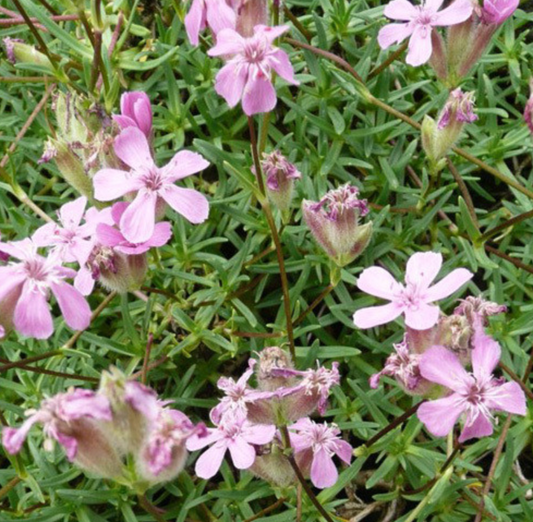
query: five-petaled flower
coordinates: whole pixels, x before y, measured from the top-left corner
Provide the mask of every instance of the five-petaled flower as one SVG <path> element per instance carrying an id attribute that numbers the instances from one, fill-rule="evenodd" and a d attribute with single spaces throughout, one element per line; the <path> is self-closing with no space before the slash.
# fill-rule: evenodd
<path id="1" fill-rule="evenodd" d="M 389 272 L 379 267 L 371 267 L 364 270 L 359 277 L 357 284 L 359 289 L 369 294 L 391 301 L 389 304 L 361 309 L 355 312 L 353 319 L 356 326 L 360 328 L 370 328 L 387 323 L 404 314 L 406 326 L 416 330 L 424 330 L 433 327 L 438 321 L 440 312 L 439 307 L 431 303 L 451 295 L 474 276 L 471 272 L 463 268 L 456 269 L 434 285 L 430 286 L 440 270 L 442 265 L 442 254 L 433 252 L 416 253 L 408 260 L 406 268 L 405 285 L 398 283 Z"/>
<path id="2" fill-rule="evenodd" d="M 350 464 L 352 453 L 352 447 L 340 437 L 340 430 L 335 426 L 328 426 L 327 423 L 319 424 L 307 418 L 303 418 L 289 427 L 291 445 L 295 452 L 296 460 L 302 469 L 309 472 L 311 480 L 315 487 L 323 489 L 334 485 L 338 478 L 338 472 L 332 457 L 336 455 L 347 464 Z"/>
<path id="3" fill-rule="evenodd" d="M 127 241 L 137 244 L 148 241 L 154 235 L 157 205 L 160 201 L 164 201 L 177 212 L 194 224 L 202 223 L 208 216 L 209 204 L 205 196 L 193 189 L 177 187 L 175 182 L 205 169 L 209 164 L 201 155 L 188 151 L 179 151 L 165 167 L 159 168 L 155 165 L 146 136 L 136 127 L 127 127 L 115 140 L 114 147 L 116 155 L 131 168 L 131 172 L 108 168 L 100 170 L 94 177 L 95 198 L 101 201 L 111 201 L 130 193 L 136 193 L 135 199 L 124 212 L 120 221 L 121 232 Z"/>
<path id="4" fill-rule="evenodd" d="M 472 355 L 472 374 L 466 371 L 455 354 L 441 346 L 434 347 L 424 353 L 420 361 L 420 372 L 425 379 L 449 388 L 452 393 L 446 397 L 424 403 L 418 409 L 418 417 L 433 435 L 441 437 L 446 436 L 453 428 L 458 419 L 464 414 L 465 420 L 459 443 L 469 439 L 492 435 L 493 430 L 491 409 L 521 415 L 526 414 L 526 401 L 524 392 L 516 382 L 503 383 L 501 379 L 496 379 L 492 373 L 500 360 L 501 350 L 498 343 L 478 329 L 474 335 Z"/>
<path id="5" fill-rule="evenodd" d="M 385 49 L 410 37 L 406 62 L 411 65 L 418 66 L 427 62 L 432 54 L 432 32 L 434 27 L 441 26 L 450 26 L 466 21 L 473 14 L 473 4 L 471 0 L 456 0 L 448 7 L 439 12 L 444 0 L 424 0 L 420 6 L 415 6 L 407 0 L 393 0 L 385 7 L 384 14 L 390 19 L 404 22 L 388 24 L 379 31 L 378 41 L 381 48 Z"/>
<path id="6" fill-rule="evenodd" d="M 300 84 L 294 77 L 293 68 L 285 51 L 273 46 L 273 41 L 288 30 L 288 26 L 267 27 L 259 24 L 254 29 L 254 35 L 248 38 L 243 37 L 232 29 L 225 29 L 218 33 L 216 45 L 207 52 L 209 56 L 227 56 L 231 57 L 217 75 L 215 88 L 216 92 L 224 98 L 230 107 L 234 107 L 242 98 L 242 108 L 246 115 L 251 116 L 258 113 L 264 113 L 273 110 L 277 102 L 276 92 L 273 85 L 272 70 L 286 81 L 294 85 Z"/>

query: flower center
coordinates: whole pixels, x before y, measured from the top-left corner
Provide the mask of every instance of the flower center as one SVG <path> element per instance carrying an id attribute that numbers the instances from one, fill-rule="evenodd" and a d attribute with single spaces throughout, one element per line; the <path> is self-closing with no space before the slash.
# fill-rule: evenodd
<path id="1" fill-rule="evenodd" d="M 158 168 L 154 167 L 147 172 L 143 177 L 144 186 L 148 191 L 156 192 L 162 188 L 164 180 L 164 178 Z"/>
<path id="2" fill-rule="evenodd" d="M 27 277 L 37 284 L 47 281 L 50 275 L 50 270 L 46 266 L 43 259 L 35 258 L 24 262 L 24 269 L 26 273 Z"/>

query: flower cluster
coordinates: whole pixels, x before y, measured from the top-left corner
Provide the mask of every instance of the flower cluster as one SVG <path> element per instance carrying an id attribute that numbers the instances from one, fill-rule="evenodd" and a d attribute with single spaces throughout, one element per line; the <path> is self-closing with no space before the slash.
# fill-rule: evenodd
<path id="1" fill-rule="evenodd" d="M 24 336 L 46 339 L 52 335 L 54 328 L 48 301 L 54 295 L 67 325 L 76 330 L 88 328 L 91 312 L 85 297 L 92 293 L 96 280 L 109 290 L 124 292 L 140 288 L 147 271 L 147 251 L 165 245 L 171 238 L 170 222 L 157 222 L 164 214 L 166 204 L 193 223 L 201 223 L 207 218 L 209 207 L 207 199 L 196 190 L 175 186 L 177 181 L 205 169 L 210 164 L 197 153 L 180 150 L 164 168 L 155 167 L 150 146 L 152 131 L 152 107 L 145 93 L 132 92 L 123 94 L 121 101 L 122 113 L 113 117 L 121 130 L 117 135 L 111 124 L 99 130 L 100 142 L 110 142 L 114 155 L 102 155 L 95 143 L 97 139 L 84 118 L 79 117 L 81 100 L 60 96 L 56 101 L 56 111 L 63 138 L 48 149 L 49 156 L 57 161 L 61 171 L 63 165 L 68 171 L 67 181 L 85 195 L 59 208 L 57 219 L 42 226 L 29 238 L 19 241 L 0 243 L 4 265 L 0 269 L 4 276 L 0 284 L 0 325 L 4 334 L 14 328 Z M 125 195 L 126 199 L 104 209 L 89 204 L 94 183 L 94 198 L 100 201 L 112 201 Z M 77 155 L 81 149 L 85 155 L 92 154 L 91 167 Z M 92 173 L 96 164 L 104 167 Z"/>
<path id="2" fill-rule="evenodd" d="M 465 420 L 459 442 L 492 434 L 493 411 L 502 411 L 522 415 L 526 414 L 526 397 L 519 384 L 494 377 L 493 372 L 499 362 L 501 351 L 499 344 L 484 332 L 489 316 L 505 312 L 507 308 L 471 295 L 461 302 L 452 315 L 446 317 L 433 302 L 450 296 L 474 275 L 464 269 L 456 269 L 431 287 L 431 284 L 442 267 L 442 255 L 431 252 L 413 254 L 407 263 L 405 285 L 396 282 L 390 273 L 379 267 L 369 268 L 363 271 L 358 281 L 358 287 L 369 294 L 390 300 L 391 304 L 358 310 L 354 316 L 354 323 L 361 328 L 370 328 L 393 320 L 405 314 L 406 332 L 402 343 L 394 345 L 395 351 L 387 360 L 383 369 L 370 378 L 370 387 L 376 388 L 382 376 L 392 376 L 408 394 L 435 399 L 421 404 L 417 416 L 434 436 L 446 436 L 461 417 Z M 464 368 L 472 365 L 472 373 Z"/>
<path id="3" fill-rule="evenodd" d="M 81 389 L 73 389 L 43 400 L 38 410 L 27 410 L 28 419 L 18 428 L 5 427 L 2 431 L 2 442 L 8 453 L 15 454 L 19 452 L 33 425 L 42 424 L 46 450 L 51 450 L 54 440 L 63 447 L 68 459 L 82 469 L 100 477 L 113 479 L 141 490 L 154 484 L 170 480 L 183 469 L 187 457 L 186 442 L 190 437 L 206 435 L 203 424 L 195 425 L 181 411 L 168 407 L 168 401 L 161 401 L 153 390 L 135 381 L 128 380 L 116 368 L 102 375 L 100 388 L 97 392 Z M 133 475 L 127 464 L 128 457 L 134 460 Z"/>
<path id="4" fill-rule="evenodd" d="M 197 459 L 195 470 L 198 476 L 208 479 L 215 475 L 220 467 L 225 454 L 228 449 L 233 463 L 237 469 L 248 469 L 269 481 L 279 485 L 286 485 L 296 480 L 284 456 L 279 427 L 288 426 L 290 433 L 290 441 L 295 453 L 296 461 L 301 463 L 302 470 L 308 474 L 316 487 L 322 488 L 332 486 L 337 478 L 337 471 L 331 458 L 335 454 L 349 464 L 351 457 L 351 447 L 339 438 L 339 431 L 336 427 L 316 424 L 307 417 L 316 411 L 324 415 L 331 388 L 339 383 L 339 372 L 335 362 L 331 370 L 323 367 L 301 371 L 295 370 L 288 354 L 277 346 L 264 349 L 259 355 L 259 362 L 251 358 L 247 371 L 236 381 L 231 378 L 221 378 L 217 386 L 226 394 L 211 412 L 210 416 L 215 428 L 208 428 L 208 437 L 192 436 L 187 443 L 188 450 L 196 450 L 212 446 Z M 247 383 L 255 372 L 259 388 L 253 388 Z"/>

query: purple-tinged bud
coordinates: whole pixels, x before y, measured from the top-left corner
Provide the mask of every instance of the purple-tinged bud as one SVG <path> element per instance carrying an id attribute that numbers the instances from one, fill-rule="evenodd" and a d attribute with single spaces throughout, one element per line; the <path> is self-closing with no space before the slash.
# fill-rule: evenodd
<path id="1" fill-rule="evenodd" d="M 282 213 L 288 211 L 292 201 L 294 189 L 294 180 L 301 179 L 301 174 L 298 170 L 295 165 L 291 164 L 279 151 L 276 150 L 268 154 L 263 154 L 264 159 L 262 160 L 261 165 L 266 177 L 266 185 L 268 197 L 271 201 Z"/>
<path id="2" fill-rule="evenodd" d="M 240 5 L 236 6 L 237 13 L 236 28 L 237 32 L 246 38 L 254 35 L 254 28 L 258 25 L 269 25 L 268 2 L 267 0 L 239 0 Z M 232 2 L 235 4 L 238 2 Z"/>
<path id="3" fill-rule="evenodd" d="M 441 80 L 446 80 L 448 75 L 447 54 L 443 38 L 440 33 L 436 31 L 432 31 L 431 36 L 433 50 L 429 62 L 431 66 L 434 70 L 437 77 Z"/>
<path id="4" fill-rule="evenodd" d="M 457 355 L 463 365 L 469 364 L 471 360 L 473 327 L 467 318 L 463 316 L 454 314 L 446 317 L 442 317 L 437 325 L 438 331 L 434 344 L 446 347 Z"/>
<path id="5" fill-rule="evenodd" d="M 481 19 L 482 23 L 499 25 L 506 21 L 516 10 L 520 4 L 520 0 L 484 0 L 482 9 L 481 10 Z"/>
<path id="6" fill-rule="evenodd" d="M 531 94 L 526 104 L 524 112 L 524 119 L 530 130 L 533 135 L 533 77 L 530 81 L 530 86 Z"/>
<path id="7" fill-rule="evenodd" d="M 35 65 L 46 68 L 52 73 L 54 72 L 54 68 L 48 57 L 39 51 L 33 46 L 25 43 L 19 39 L 13 39 L 6 37 L 3 41 L 6 48 L 6 54 L 9 61 L 14 64 L 18 63 Z"/>
<path id="8" fill-rule="evenodd" d="M 116 446 L 117 440 L 109 436 L 108 428 L 112 423 L 113 417 L 109 402 L 106 397 L 88 390 L 74 389 L 44 400 L 38 410 L 28 411 L 29 416 L 19 429 L 7 427 L 2 430 L 3 445 L 10 454 L 18 453 L 33 424 L 42 424 L 45 438 L 45 449 L 51 450 L 52 440 L 57 441 L 65 450 L 68 459 L 84 470 L 105 478 L 118 478 L 122 476 L 123 470 L 122 462 Z"/>
<path id="9" fill-rule="evenodd" d="M 302 207 L 306 222 L 316 240 L 336 264 L 340 267 L 347 265 L 363 252 L 368 245 L 372 235 L 372 221 L 364 225 L 359 225 L 359 218 L 365 216 L 368 212 L 367 202 L 358 198 L 358 189 L 350 184 L 346 184 L 335 190 L 331 190 L 318 202 L 304 200 Z"/>
<path id="10" fill-rule="evenodd" d="M 422 145 L 431 165 L 432 174 L 434 174 L 443 168 L 445 164 L 443 161 L 449 151 L 459 138 L 465 124 L 473 122 L 479 118 L 474 112 L 473 93 L 463 93 L 461 89 L 456 89 L 450 93 L 449 98 L 439 116 L 438 123 L 428 116 L 425 117 L 422 126 Z"/>
<path id="11" fill-rule="evenodd" d="M 279 376 L 279 370 L 288 369 L 294 369 L 294 365 L 288 352 L 278 347 L 266 347 L 259 354 L 259 362 L 255 367 L 257 381 L 259 389 L 265 391 L 274 391 L 282 387 L 291 386 L 294 382 L 294 377 Z"/>
<path id="12" fill-rule="evenodd" d="M 408 337 L 407 334 L 402 342 L 394 345 L 395 352 L 388 357 L 382 370 L 377 373 L 372 375 L 369 380 L 370 387 L 374 389 L 378 387 L 381 377 L 388 376 L 395 378 L 398 383 L 407 394 L 415 396 L 426 395 L 432 386 L 432 384 L 421 376 L 420 371 L 419 364 L 421 356 L 419 353 L 411 353 L 408 344 Z"/>
<path id="13" fill-rule="evenodd" d="M 151 138 L 152 128 L 152 110 L 150 100 L 147 93 L 134 91 L 124 93 L 121 97 L 120 105 L 122 114 L 113 116 L 113 120 L 118 124 L 121 130 L 131 126 L 139 128 L 149 140 Z"/>

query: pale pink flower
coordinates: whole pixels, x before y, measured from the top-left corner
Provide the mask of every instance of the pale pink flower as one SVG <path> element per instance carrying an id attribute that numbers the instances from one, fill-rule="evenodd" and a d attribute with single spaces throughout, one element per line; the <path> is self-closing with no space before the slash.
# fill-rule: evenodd
<path id="1" fill-rule="evenodd" d="M 189 11 L 184 20 L 185 26 L 189 40 L 193 46 L 197 46 L 199 42 L 199 33 L 209 27 L 216 36 L 220 31 L 228 28 L 233 30 L 236 26 L 236 12 L 226 0 L 193 0 Z"/>
<path id="2" fill-rule="evenodd" d="M 203 425 L 195 426 L 186 415 L 177 410 L 166 408 L 160 408 L 157 416 L 150 425 L 148 434 L 140 451 L 137 465 L 143 478 L 152 481 L 168 480 L 179 473 L 184 467 L 187 455 L 185 444 L 188 438 L 195 434 L 200 437 L 206 433 Z"/>
<path id="3" fill-rule="evenodd" d="M 378 42 L 383 50 L 410 37 L 410 39 L 406 61 L 409 65 L 418 66 L 424 64 L 429 60 L 432 54 L 432 31 L 439 26 L 450 26 L 466 21 L 473 14 L 473 5 L 472 0 L 456 0 L 448 7 L 439 12 L 444 0 L 423 0 L 421 6 L 415 6 L 407 0 L 393 0 L 385 7 L 384 14 L 390 19 L 404 22 L 389 24 L 381 29 L 378 35 Z"/>
<path id="4" fill-rule="evenodd" d="M 64 281 L 68 278 L 72 278 L 77 274 L 74 270 L 64 267 L 56 254 L 52 253 L 46 258 L 38 254 L 36 247 L 30 239 L 17 242 L 0 244 L 2 250 L 20 261 L 0 267 L 0 302 L 14 300 L 13 321 L 16 330 L 25 336 L 45 339 L 51 336 L 53 332 L 53 320 L 48 304 L 50 293 L 54 294 L 67 325 L 76 330 L 82 330 L 88 327 L 90 323 L 91 312 L 88 303 L 77 289 Z"/>
<path id="5" fill-rule="evenodd" d="M 501 350 L 498 343 L 478 329 L 474 335 L 472 355 L 472 373 L 467 372 L 456 355 L 442 346 L 436 346 L 424 353 L 420 362 L 420 370 L 423 377 L 430 381 L 449 388 L 452 393 L 446 397 L 421 404 L 418 410 L 418 417 L 425 425 L 429 432 L 438 437 L 444 437 L 452 430 L 459 417 L 464 416 L 464 426 L 458 441 L 463 442 L 469 439 L 487 436 L 493 433 L 492 410 L 503 411 L 519 415 L 526 415 L 526 401 L 524 392 L 516 382 L 503 383 L 501 379 L 496 379 L 492 373 L 500 360 Z"/>
<path id="6" fill-rule="evenodd" d="M 230 107 L 235 107 L 242 98 L 242 110 L 249 116 L 273 110 L 277 102 L 276 92 L 272 81 L 272 70 L 287 82 L 296 85 L 300 84 L 294 77 L 294 72 L 288 56 L 282 49 L 273 46 L 273 41 L 288 30 L 288 26 L 267 27 L 263 25 L 259 25 L 254 28 L 255 33 L 252 37 L 244 38 L 232 29 L 225 29 L 218 33 L 216 45 L 208 51 L 208 55 L 230 57 L 226 64 L 217 74 L 215 88 L 216 92 L 224 98 Z"/>
<path id="7" fill-rule="evenodd" d="M 193 223 L 202 223 L 208 216 L 209 204 L 205 196 L 193 189 L 177 187 L 175 182 L 205 169 L 209 164 L 201 155 L 187 151 L 179 151 L 165 167 L 159 169 L 154 163 L 146 136 L 136 127 L 127 127 L 115 140 L 114 147 L 116 155 L 131 168 L 131 172 L 114 169 L 103 169 L 96 173 L 94 179 L 95 199 L 102 201 L 111 201 L 130 193 L 136 193 L 135 199 L 128 207 L 121 218 L 120 229 L 127 241 L 137 244 L 148 241 L 154 235 L 157 202 L 163 201 L 180 214 Z"/>
<path id="8" fill-rule="evenodd" d="M 86 211 L 87 199 L 83 196 L 73 201 L 65 204 L 58 211 L 59 225 L 51 222 L 40 227 L 32 236 L 33 243 L 39 247 L 52 247 L 62 261 L 70 263 L 77 262 L 81 267 L 85 264 L 92 250 L 94 243 L 94 236 L 97 224 L 101 221 L 109 221 L 110 211 L 99 212 L 93 208 Z"/>
<path id="9" fill-rule="evenodd" d="M 389 300 L 389 304 L 361 309 L 355 312 L 353 319 L 356 326 L 360 328 L 370 328 L 387 323 L 404 314 L 406 326 L 416 330 L 425 330 L 431 328 L 438 322 L 440 310 L 438 306 L 431 304 L 451 295 L 474 276 L 471 272 L 463 268 L 456 269 L 434 285 L 430 286 L 441 269 L 442 263 L 442 254 L 433 252 L 426 252 L 413 254 L 407 262 L 405 280 L 405 285 L 398 283 L 389 272 L 379 267 L 371 267 L 364 270 L 359 277 L 357 285 L 360 290 L 374 296 Z"/>
<path id="10" fill-rule="evenodd" d="M 150 138 L 152 129 L 152 110 L 149 97 L 146 93 L 134 91 L 128 92 L 122 94 L 120 103 L 121 111 L 121 115 L 113 115 L 113 119 L 119 126 L 122 130 L 128 127 L 136 127 L 142 131 L 148 139 Z"/>
<path id="11" fill-rule="evenodd" d="M 212 446 L 200 456 L 196 462 L 195 471 L 200 478 L 208 479 L 214 476 L 219 470 L 226 452 L 229 450 L 233 463 L 237 469 L 249 469 L 253 464 L 256 457 L 256 450 L 254 446 L 269 444 L 274 438 L 277 429 L 274 425 L 252 424 L 241 416 L 235 416 L 225 415 L 216 428 L 208 428 L 206 437 L 194 435 L 187 440 L 186 446 L 189 451 L 195 451 L 210 445 Z"/>
<path id="12" fill-rule="evenodd" d="M 481 18 L 484 23 L 491 24 L 501 24 L 507 20 L 516 10 L 520 4 L 520 0 L 484 0 L 481 13 Z"/>
<path id="13" fill-rule="evenodd" d="M 51 449 L 53 439 L 57 441 L 65 450 L 68 459 L 84 469 L 102 477 L 113 478 L 122 475 L 122 465 L 120 457 L 107 433 L 106 424 L 112 421 L 112 414 L 109 402 L 105 397 L 88 390 L 75 389 L 66 393 L 61 393 L 42 402 L 39 410 L 28 410 L 29 418 L 17 429 L 6 426 L 2 431 L 2 438 L 3 444 L 8 453 L 15 454 L 19 452 L 33 424 L 42 424 L 45 440 L 45 449 Z"/>
<path id="14" fill-rule="evenodd" d="M 315 487 L 322 489 L 335 485 L 338 478 L 338 472 L 333 460 L 334 454 L 347 464 L 350 464 L 353 450 L 349 443 L 343 440 L 340 436 L 341 432 L 335 425 L 321 424 L 312 421 L 308 418 L 303 418 L 289 427 L 291 445 L 295 452 L 296 460 L 304 472 L 309 472 L 311 480 Z"/>
<path id="15" fill-rule="evenodd" d="M 160 222 L 155 224 L 153 235 L 146 241 L 142 243 L 132 243 L 127 240 L 118 228 L 122 216 L 130 204 L 126 202 L 118 202 L 113 205 L 112 210 L 112 215 L 115 227 L 105 223 L 99 224 L 96 229 L 96 236 L 99 242 L 102 246 L 111 248 L 126 255 L 137 255 L 142 254 L 155 247 L 160 247 L 168 243 L 172 234 L 170 222 Z"/>

